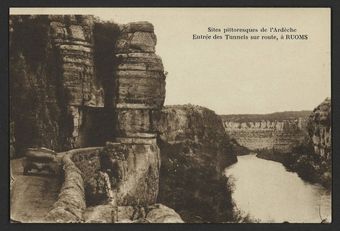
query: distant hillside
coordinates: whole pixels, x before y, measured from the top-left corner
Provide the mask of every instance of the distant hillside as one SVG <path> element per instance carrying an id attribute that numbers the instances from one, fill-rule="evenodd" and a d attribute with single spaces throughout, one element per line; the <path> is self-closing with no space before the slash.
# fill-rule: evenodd
<path id="1" fill-rule="evenodd" d="M 278 112 L 267 114 L 239 114 L 221 115 L 221 117 L 223 121 L 242 122 L 252 122 L 264 120 L 273 121 L 292 120 L 300 118 L 298 117 L 303 117 L 307 118 L 311 113 L 313 111 L 304 110 L 302 111 L 292 111 Z"/>

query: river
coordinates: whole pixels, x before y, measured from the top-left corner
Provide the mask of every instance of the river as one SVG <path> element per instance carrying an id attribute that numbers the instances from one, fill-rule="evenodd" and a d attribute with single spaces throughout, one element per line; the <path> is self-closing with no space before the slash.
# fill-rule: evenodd
<path id="1" fill-rule="evenodd" d="M 293 223 L 320 223 L 322 219 L 327 218 L 327 222 L 331 221 L 331 196 L 329 191 L 325 190 L 322 186 L 315 184 L 311 184 L 302 180 L 296 173 L 288 172 L 282 164 L 277 162 L 257 158 L 254 154 L 249 155 L 238 156 L 238 162 L 226 169 L 225 173 L 234 185 L 234 191 L 232 195 L 234 202 L 239 210 L 262 222 L 282 222 L 287 221 Z"/>

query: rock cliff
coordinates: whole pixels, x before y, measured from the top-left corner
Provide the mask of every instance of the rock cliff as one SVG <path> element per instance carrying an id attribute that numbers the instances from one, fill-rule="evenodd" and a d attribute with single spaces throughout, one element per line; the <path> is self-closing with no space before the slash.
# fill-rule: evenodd
<path id="1" fill-rule="evenodd" d="M 331 187 L 332 180 L 331 176 L 332 158 L 331 133 L 331 100 L 328 98 L 318 106 L 310 114 L 306 121 L 303 136 L 298 139 L 290 149 L 289 152 L 285 153 L 275 152 L 271 150 L 262 151 L 257 156 L 261 158 L 277 161 L 282 163 L 288 170 L 297 172 L 299 176 L 305 180 L 315 183 L 319 183 L 327 188 Z"/>
<path id="2" fill-rule="evenodd" d="M 237 161 L 236 157 L 233 153 L 229 138 L 226 134 L 223 127 L 222 121 L 212 110 L 197 106 L 186 105 L 182 106 L 167 106 L 160 113 L 158 122 L 159 138 L 158 142 L 160 148 L 161 158 L 160 188 L 158 201 L 176 209 L 186 222 L 225 222 L 232 219 L 232 210 L 231 191 L 227 184 L 227 179 L 222 176 L 224 168 Z"/>
<path id="3" fill-rule="evenodd" d="M 10 67 L 11 77 L 10 81 L 11 109 L 11 119 L 14 124 L 14 132 L 16 136 L 16 146 L 17 156 L 21 155 L 24 148 L 35 146 L 44 146 L 59 151 L 84 146 L 83 139 L 81 129 L 91 107 L 103 108 L 103 90 L 95 75 L 94 66 L 93 48 L 94 44 L 93 33 L 94 22 L 92 16 L 84 16 L 66 15 L 54 16 L 11 16 L 10 53 Z"/>
<path id="4" fill-rule="evenodd" d="M 308 132 L 311 139 L 315 154 L 321 157 L 320 158 L 326 161 L 331 159 L 332 150 L 331 123 L 331 102 L 330 98 L 326 98 L 322 103 L 315 108 L 309 117 L 308 124 Z"/>
<path id="5" fill-rule="evenodd" d="M 160 164 L 160 153 L 156 142 L 155 115 L 159 114 L 164 102 L 165 94 L 165 76 L 161 58 L 155 54 L 156 37 L 153 25 L 147 22 L 137 22 L 123 25 L 95 20 L 91 15 L 50 15 L 48 16 L 11 16 L 10 30 L 11 58 L 10 62 L 11 74 L 11 156 L 19 157 L 27 147 L 43 146 L 60 152 L 71 149 L 60 162 L 64 170 L 64 182 L 58 200 L 46 219 L 55 222 L 84 222 L 83 213 L 88 206 L 100 206 L 108 204 L 115 206 L 147 206 L 149 213 L 156 202 L 158 192 Z M 161 205 L 155 205 L 151 217 L 142 217 L 149 220 L 162 221 L 155 211 L 174 216 L 173 221 L 183 221 L 177 214 Z M 82 149 L 88 146 L 102 146 L 97 149 Z"/>
<path id="6" fill-rule="evenodd" d="M 184 106 L 163 108 L 165 96 L 165 75 L 162 60 L 154 51 L 157 41 L 153 25 L 147 22 L 136 22 L 123 25 L 96 20 L 90 15 L 41 15 L 37 16 L 10 16 L 10 83 L 11 157 L 20 157 L 25 149 L 31 147 L 46 147 L 58 152 L 58 160 L 62 168 L 63 184 L 57 201 L 44 220 L 51 222 L 183 222 L 181 215 L 186 221 L 225 222 L 232 219 L 233 205 L 227 179 L 222 176 L 224 168 L 237 160 L 233 153 L 239 145 L 226 135 L 221 119 L 213 112 L 202 107 Z M 180 215 L 173 210 L 159 203 L 164 204 L 180 211 Z"/>
<path id="7" fill-rule="evenodd" d="M 305 136 L 308 114 L 304 111 L 300 112 L 296 112 L 294 116 L 290 116 L 290 113 L 279 113 L 264 115 L 256 115 L 222 116 L 226 132 L 242 146 L 246 147 L 251 151 L 269 150 L 281 153 L 289 153 L 292 149 L 295 146 L 303 140 Z M 281 118 L 281 121 L 276 120 Z"/>
<path id="8" fill-rule="evenodd" d="M 302 177 L 310 181 L 319 183 L 327 188 L 331 188 L 332 182 L 332 139 L 331 126 L 332 122 L 331 115 L 331 102 L 330 98 L 326 98 L 322 103 L 315 108 L 309 117 L 307 126 L 308 134 L 303 142 L 294 149 L 292 156 L 286 165 L 291 169 L 297 172 Z"/>

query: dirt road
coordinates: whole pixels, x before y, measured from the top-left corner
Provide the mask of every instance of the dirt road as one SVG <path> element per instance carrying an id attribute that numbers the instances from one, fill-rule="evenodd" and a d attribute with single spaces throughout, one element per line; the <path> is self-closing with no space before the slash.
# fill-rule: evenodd
<path id="1" fill-rule="evenodd" d="M 22 159 L 11 160 L 11 166 L 13 175 L 15 179 L 12 192 L 10 210 L 11 208 L 11 220 L 17 221 L 25 223 L 34 222 L 42 222 L 43 218 L 52 207 L 54 203 L 57 199 L 58 195 L 61 185 L 60 181 L 54 176 L 46 174 L 42 175 L 23 175 Z"/>

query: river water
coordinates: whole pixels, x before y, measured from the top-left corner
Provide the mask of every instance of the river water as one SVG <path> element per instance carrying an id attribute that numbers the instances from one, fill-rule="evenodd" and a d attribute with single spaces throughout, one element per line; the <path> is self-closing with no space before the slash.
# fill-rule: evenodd
<path id="1" fill-rule="evenodd" d="M 225 173 L 230 179 L 234 185 L 234 191 L 232 196 L 237 208 L 245 214 L 249 214 L 253 218 L 258 219 L 262 222 L 282 222 L 287 221 L 293 223 L 320 223 L 322 219 L 327 218 L 327 222 L 331 221 L 331 194 L 321 186 L 316 184 L 311 184 L 302 180 L 296 173 L 288 172 L 282 164 L 277 162 L 261 159 L 252 154 L 238 157 L 238 162 L 226 169 Z"/>

